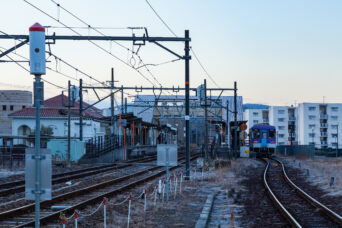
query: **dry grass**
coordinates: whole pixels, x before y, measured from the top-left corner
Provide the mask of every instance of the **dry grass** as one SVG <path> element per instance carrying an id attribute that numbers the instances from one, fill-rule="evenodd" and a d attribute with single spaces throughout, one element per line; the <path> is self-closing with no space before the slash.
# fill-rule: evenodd
<path id="1" fill-rule="evenodd" d="M 306 159 L 298 158 L 296 159 L 289 160 L 289 164 L 294 167 L 302 170 L 305 174 L 309 174 L 306 178 L 311 184 L 316 185 L 322 189 L 327 192 L 328 195 L 342 195 L 342 158 L 320 158 L 310 159 L 312 158 Z M 331 177 L 334 177 L 334 184 L 330 187 L 330 181 Z"/>

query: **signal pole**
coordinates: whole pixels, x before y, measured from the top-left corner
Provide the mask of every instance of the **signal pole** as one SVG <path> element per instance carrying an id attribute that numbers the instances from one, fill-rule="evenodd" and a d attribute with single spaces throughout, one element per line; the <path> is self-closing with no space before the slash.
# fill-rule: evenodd
<path id="1" fill-rule="evenodd" d="M 205 141 L 204 139 L 205 143 L 205 158 L 208 159 L 208 122 L 207 105 L 207 88 L 206 79 L 204 79 L 204 93 L 205 105 L 204 109 L 205 107 Z"/>
<path id="2" fill-rule="evenodd" d="M 190 98 L 189 94 L 190 82 L 190 75 L 189 62 L 191 58 L 189 54 L 190 49 L 189 42 L 189 30 L 185 30 L 185 40 L 186 38 L 185 45 L 185 57 L 184 55 L 185 62 L 185 107 L 185 115 L 186 135 L 186 178 L 189 179 L 190 177 L 190 129 L 189 102 Z"/>
<path id="3" fill-rule="evenodd" d="M 233 149 L 234 153 L 234 159 L 236 159 L 237 155 L 237 126 L 238 128 L 237 121 L 237 83 L 235 80 L 234 85 L 234 145 Z"/>

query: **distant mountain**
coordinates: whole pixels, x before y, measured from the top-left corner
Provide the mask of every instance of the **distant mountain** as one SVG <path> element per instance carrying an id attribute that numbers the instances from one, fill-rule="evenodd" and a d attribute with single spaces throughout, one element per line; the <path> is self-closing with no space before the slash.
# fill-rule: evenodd
<path id="1" fill-rule="evenodd" d="M 248 104 L 243 104 L 243 111 L 245 111 L 247 109 L 268 109 L 269 107 L 268 105 L 258 104 L 252 104 L 246 103 Z"/>

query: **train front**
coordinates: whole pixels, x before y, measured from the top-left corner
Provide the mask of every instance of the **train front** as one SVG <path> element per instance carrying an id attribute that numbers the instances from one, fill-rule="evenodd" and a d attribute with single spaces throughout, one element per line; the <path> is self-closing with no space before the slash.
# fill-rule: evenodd
<path id="1" fill-rule="evenodd" d="M 276 131 L 275 127 L 268 124 L 257 124 L 259 125 L 254 125 L 250 130 L 250 150 L 256 153 L 257 156 L 269 156 L 273 154 L 274 154 L 276 147 Z"/>

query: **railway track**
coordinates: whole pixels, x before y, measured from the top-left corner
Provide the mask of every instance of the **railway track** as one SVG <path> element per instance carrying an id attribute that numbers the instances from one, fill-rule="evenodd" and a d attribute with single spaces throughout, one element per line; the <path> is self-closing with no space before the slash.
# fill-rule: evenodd
<path id="1" fill-rule="evenodd" d="M 104 198 L 127 190 L 145 182 L 155 178 L 165 173 L 165 167 L 155 166 L 131 173 L 121 177 L 95 184 L 94 185 L 67 193 L 55 196 L 49 201 L 41 201 L 41 224 L 51 221 L 57 221 L 61 213 L 70 214 L 76 209 L 81 209 L 88 205 L 96 204 Z M 34 203 L 32 203 L 0 213 L 0 227 L 29 227 L 34 226 Z M 56 211 L 51 210 L 51 205 L 70 205 L 68 208 Z M 198 155 L 194 155 L 191 159 L 198 157 Z M 172 167 L 171 169 L 179 168 L 180 166 Z M 184 159 L 183 157 L 178 160 Z"/>
<path id="2" fill-rule="evenodd" d="M 271 199 L 280 212 L 293 227 L 342 227 L 342 217 L 325 206 L 316 200 L 292 182 L 287 175 L 284 164 L 280 160 L 274 159 L 264 159 L 266 166 L 264 173 L 263 180 L 265 188 Z"/>
<path id="3" fill-rule="evenodd" d="M 146 162 L 155 160 L 157 156 L 152 156 L 147 158 L 141 159 L 137 159 L 128 161 L 123 164 L 118 165 L 114 163 L 110 164 L 93 167 L 66 172 L 62 173 L 54 174 L 52 176 L 52 184 L 57 184 L 76 179 L 90 176 L 109 171 L 113 170 L 122 169 L 132 165 L 132 163 L 137 162 Z M 0 184 L 0 197 L 2 197 L 11 194 L 25 191 L 25 180 L 23 179 L 21 180 Z"/>

